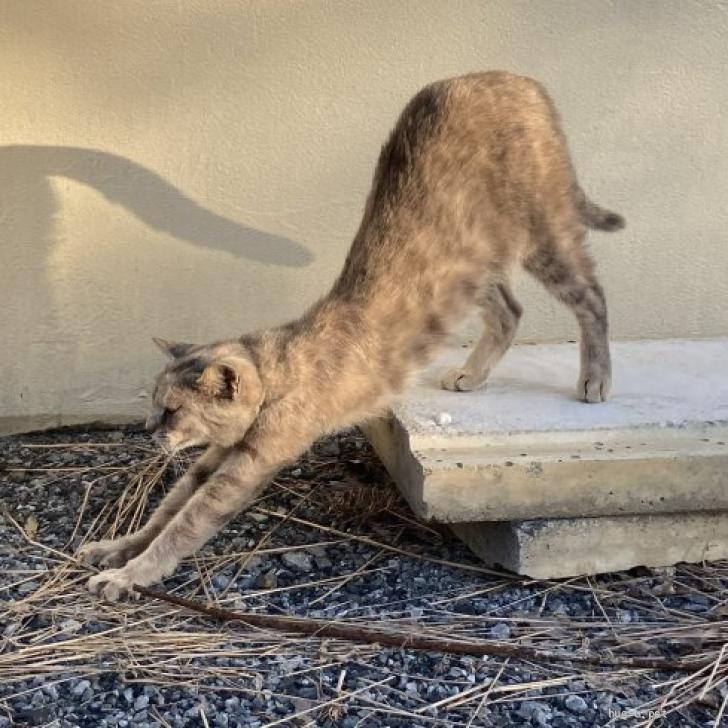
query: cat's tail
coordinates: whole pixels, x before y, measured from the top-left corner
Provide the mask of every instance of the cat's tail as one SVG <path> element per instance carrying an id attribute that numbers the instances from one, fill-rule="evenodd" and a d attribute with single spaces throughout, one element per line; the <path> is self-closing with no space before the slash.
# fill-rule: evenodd
<path id="1" fill-rule="evenodd" d="M 589 199 L 582 190 L 578 187 L 577 196 L 577 203 L 580 215 L 584 224 L 591 228 L 609 232 L 619 230 L 625 227 L 625 219 L 618 213 L 603 208 Z"/>

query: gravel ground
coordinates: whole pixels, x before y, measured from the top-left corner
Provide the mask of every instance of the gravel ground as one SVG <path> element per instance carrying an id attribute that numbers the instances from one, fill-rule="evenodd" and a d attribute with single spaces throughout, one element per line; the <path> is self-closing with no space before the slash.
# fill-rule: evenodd
<path id="1" fill-rule="evenodd" d="M 221 625 L 147 598 L 119 605 L 95 602 L 84 589 L 89 573 L 69 558 L 84 540 L 136 527 L 186 462 L 165 462 L 144 434 L 130 428 L 98 431 L 68 430 L 1 439 L 0 446 L 0 726 L 150 726 L 520 726 L 725 726 L 728 669 L 719 664 L 694 674 L 602 668 L 501 657 L 474 658 L 282 634 L 235 624 Z M 280 475 L 258 502 L 162 585 L 166 591 L 226 608 L 370 624 L 593 655 L 717 658 L 728 637 L 727 562 L 657 571 L 642 570 L 559 582 L 531 581 L 485 570 L 446 529 L 418 523 L 399 497 L 358 431 L 318 443 L 300 463 Z"/>

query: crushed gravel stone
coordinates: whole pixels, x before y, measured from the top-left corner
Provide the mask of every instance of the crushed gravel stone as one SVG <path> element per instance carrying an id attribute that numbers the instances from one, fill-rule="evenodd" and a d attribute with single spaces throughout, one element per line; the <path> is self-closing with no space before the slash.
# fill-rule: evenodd
<path id="1" fill-rule="evenodd" d="M 171 460 L 156 450 L 147 435 L 131 427 L 112 430 L 73 429 L 0 438 L 0 725 L 98 728 L 318 726 L 324 727 L 547 726 L 552 728 L 608 726 L 709 726 L 728 725 L 728 562 L 629 572 L 559 581 L 535 581 L 484 568 L 446 527 L 418 522 L 357 430 L 318 443 L 295 466 L 282 472 L 259 499 L 159 587 L 178 596 L 233 610 L 299 616 L 476 641 L 530 646 L 553 653 L 620 659 L 647 657 L 700 661 L 704 667 L 682 672 L 580 665 L 576 662 L 461 656 L 280 633 L 236 623 L 222 624 L 146 597 L 115 605 L 91 599 L 84 584 L 91 573 L 72 558 L 82 542 L 135 530 L 195 454 L 186 452 Z"/>

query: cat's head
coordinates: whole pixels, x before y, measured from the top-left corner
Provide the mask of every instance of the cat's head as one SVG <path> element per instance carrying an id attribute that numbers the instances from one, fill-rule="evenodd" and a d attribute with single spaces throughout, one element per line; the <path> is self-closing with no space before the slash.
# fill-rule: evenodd
<path id="1" fill-rule="evenodd" d="M 231 342 L 201 346 L 155 339 L 154 343 L 172 359 L 157 377 L 152 402 L 152 410 L 146 425 L 156 442 L 166 450 L 172 452 L 193 446 L 215 444 L 228 448 L 241 440 L 257 416 L 263 400 L 263 388 L 257 368 L 243 345 L 238 342 Z"/>

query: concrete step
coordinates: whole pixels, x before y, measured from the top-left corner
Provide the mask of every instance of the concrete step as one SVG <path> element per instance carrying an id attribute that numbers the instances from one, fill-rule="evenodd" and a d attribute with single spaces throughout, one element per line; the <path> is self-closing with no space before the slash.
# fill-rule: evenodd
<path id="1" fill-rule="evenodd" d="M 681 562 L 700 562 L 728 558 L 728 512 L 691 513 L 564 519 L 546 519 L 504 522 L 452 524 L 452 529 L 488 566 L 504 568 L 539 580 L 616 571 L 639 566 L 655 567 L 672 565 Z"/>
<path id="2" fill-rule="evenodd" d="M 503 521 L 728 510 L 728 338 L 704 341 L 617 342 L 613 344 L 614 380 L 610 402 L 585 405 L 574 397 L 579 357 L 576 344 L 515 346 L 495 371 L 486 390 L 467 393 L 446 392 L 439 387 L 439 379 L 448 368 L 461 365 L 467 353 L 462 347 L 448 349 L 388 417 L 369 423 L 364 430 L 419 518 L 447 522 Z"/>

